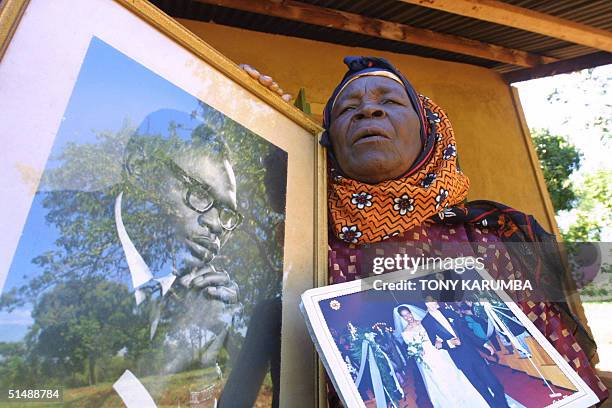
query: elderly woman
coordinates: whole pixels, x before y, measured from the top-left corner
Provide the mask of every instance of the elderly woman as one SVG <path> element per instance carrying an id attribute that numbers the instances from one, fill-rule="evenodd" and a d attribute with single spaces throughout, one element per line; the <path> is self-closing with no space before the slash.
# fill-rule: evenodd
<path id="1" fill-rule="evenodd" d="M 569 311 L 564 301 L 560 274 L 562 270 L 553 236 L 544 231 L 532 217 L 501 204 L 489 201 L 465 202 L 469 188 L 469 179 L 459 168 L 453 128 L 444 111 L 428 98 L 417 93 L 405 77 L 385 59 L 371 57 L 346 57 L 348 70 L 332 94 L 324 110 L 322 145 L 328 148 L 329 270 L 329 283 L 333 284 L 369 276 L 374 256 L 393 256 L 398 253 L 416 256 L 478 256 L 483 257 L 486 269 L 498 279 L 530 279 L 540 290 L 536 301 L 518 303 L 524 312 L 601 399 L 607 398 L 607 391 L 591 367 L 587 356 L 595 352 L 594 342 Z M 330 406 L 341 406 L 334 390 L 329 387 Z M 253 75 L 253 68 L 247 67 L 246 71 Z M 550 245 L 556 248 L 551 257 Z M 267 76 L 262 83 L 273 81 Z M 550 298 L 557 302 L 544 302 Z"/>
<path id="2" fill-rule="evenodd" d="M 553 290 L 561 287 L 559 271 L 563 270 L 557 259 L 539 248 L 547 243 L 554 243 L 554 237 L 544 231 L 532 217 L 500 204 L 489 201 L 465 202 L 469 187 L 469 180 L 459 167 L 453 129 L 445 113 L 430 99 L 417 93 L 405 77 L 384 59 L 369 57 L 346 57 L 348 71 L 329 99 L 324 112 L 324 134 L 320 143 L 329 148 L 328 202 L 329 210 L 329 268 L 330 284 L 356 279 L 368 275 L 372 257 L 379 254 L 439 255 L 441 246 L 456 248 L 463 255 L 482 256 L 488 271 L 500 279 L 528 278 L 540 286 Z M 606 388 L 596 376 L 583 349 L 594 353 L 594 344 L 563 302 L 519 302 L 524 312 L 601 399 L 607 397 Z M 580 336 L 580 345 L 572 333 Z M 330 389 L 330 402 L 335 399 Z"/>

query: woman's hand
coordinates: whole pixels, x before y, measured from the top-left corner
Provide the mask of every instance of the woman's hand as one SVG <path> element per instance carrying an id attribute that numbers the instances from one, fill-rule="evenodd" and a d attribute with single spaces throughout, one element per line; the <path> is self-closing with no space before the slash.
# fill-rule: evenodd
<path id="1" fill-rule="evenodd" d="M 294 98 L 289 93 L 285 93 L 283 89 L 269 76 L 263 75 L 258 71 L 254 68 L 247 64 L 240 64 L 239 66 L 250 76 L 261 84 L 277 94 L 285 101 L 289 103 Z"/>

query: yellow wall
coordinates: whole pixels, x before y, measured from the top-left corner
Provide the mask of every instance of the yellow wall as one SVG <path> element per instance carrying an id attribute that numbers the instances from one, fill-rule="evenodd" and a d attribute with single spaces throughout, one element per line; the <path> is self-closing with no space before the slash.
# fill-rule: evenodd
<path id="1" fill-rule="evenodd" d="M 420 93 L 428 96 L 445 109 L 455 128 L 461 167 L 471 179 L 470 199 L 489 199 L 498 201 L 534 215 L 547 230 L 551 231 L 553 227 L 545 202 L 538 185 L 537 176 L 532 164 L 510 88 L 496 73 L 480 67 L 425 58 L 366 49 L 349 47 L 291 37 L 261 33 L 188 20 L 178 21 L 236 63 L 248 63 L 264 73 L 270 75 L 287 91 L 295 95 L 301 86 L 306 88 L 308 101 L 312 104 L 313 113 L 320 113 L 327 98 L 346 70 L 341 58 L 347 55 L 375 55 L 387 58 L 405 74 Z"/>

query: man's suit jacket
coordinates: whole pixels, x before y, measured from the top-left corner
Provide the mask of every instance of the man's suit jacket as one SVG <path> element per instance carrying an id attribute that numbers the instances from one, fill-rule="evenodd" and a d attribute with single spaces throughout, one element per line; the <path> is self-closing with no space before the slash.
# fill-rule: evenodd
<path id="1" fill-rule="evenodd" d="M 452 349 L 447 342 L 454 337 L 450 332 L 429 313 L 426 314 L 422 321 L 423 326 L 427 332 L 431 341 L 435 346 L 436 338 L 438 337 L 443 340 L 442 347 L 450 352 L 451 355 L 458 351 L 465 352 L 469 350 L 475 352 L 481 348 L 486 341 L 477 337 L 462 318 L 452 310 L 441 307 L 439 310 L 448 321 L 457 336 L 461 342 L 461 346 L 457 346 Z"/>

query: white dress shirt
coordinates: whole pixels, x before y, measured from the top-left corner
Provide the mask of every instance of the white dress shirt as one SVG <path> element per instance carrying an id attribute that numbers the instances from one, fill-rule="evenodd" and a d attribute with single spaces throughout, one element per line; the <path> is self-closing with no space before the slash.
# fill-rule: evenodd
<path id="1" fill-rule="evenodd" d="M 177 276 L 172 273 L 160 278 L 155 278 L 144 260 L 134 245 L 126 231 L 122 218 L 121 209 L 123 191 L 116 197 L 114 212 L 117 231 L 126 259 L 131 276 L 137 306 L 145 299 L 145 291 L 140 288 L 151 281 L 156 281 L 161 285 L 162 298 L 172 286 Z"/>

